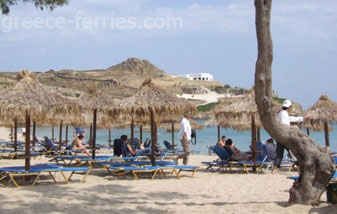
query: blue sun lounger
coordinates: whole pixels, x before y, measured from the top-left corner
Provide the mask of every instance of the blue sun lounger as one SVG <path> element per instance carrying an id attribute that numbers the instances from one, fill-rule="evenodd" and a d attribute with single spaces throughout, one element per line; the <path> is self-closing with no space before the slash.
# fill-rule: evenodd
<path id="1" fill-rule="evenodd" d="M 332 177 L 331 180 L 331 181 L 335 181 L 336 180 L 337 182 L 337 170 Z M 296 181 L 300 178 L 299 177 L 297 174 L 297 176 L 293 176 L 287 177 L 290 179 L 292 179 Z"/>
<path id="2" fill-rule="evenodd" d="M 159 172 L 162 176 L 166 177 L 164 170 L 171 170 L 170 174 L 176 173 L 177 178 L 180 178 L 180 173 L 183 171 L 188 171 L 192 172 L 192 178 L 196 172 L 198 168 L 197 166 L 189 166 L 185 165 L 181 166 L 169 165 L 167 166 L 144 166 L 140 167 L 134 166 L 111 166 L 107 168 L 108 172 L 112 175 L 122 175 L 127 174 L 131 172 L 133 175 L 135 179 L 139 179 L 139 174 L 142 173 L 152 173 L 151 181 L 152 180 L 153 180 Z"/>
<path id="3" fill-rule="evenodd" d="M 15 179 L 15 177 L 36 176 L 31 185 L 32 186 L 34 186 L 39 179 L 40 175 L 43 173 L 48 173 L 51 178 L 54 182 L 55 183 L 57 183 L 52 173 L 56 173 L 59 172 L 62 176 L 67 184 L 69 184 L 69 180 L 70 180 L 72 175 L 76 173 L 83 172 L 85 173 L 85 176 L 81 179 L 81 183 L 85 182 L 85 178 L 88 176 L 92 169 L 88 167 L 68 167 L 68 168 L 53 164 L 37 164 L 39 165 L 34 165 L 30 167 L 30 170 L 26 171 L 24 166 L 6 167 L 0 168 L 0 181 L 6 179 L 4 178 L 9 178 L 12 183 L 17 187 L 19 187 L 20 186 Z M 71 175 L 67 178 L 64 173 L 65 172 L 71 172 Z"/>

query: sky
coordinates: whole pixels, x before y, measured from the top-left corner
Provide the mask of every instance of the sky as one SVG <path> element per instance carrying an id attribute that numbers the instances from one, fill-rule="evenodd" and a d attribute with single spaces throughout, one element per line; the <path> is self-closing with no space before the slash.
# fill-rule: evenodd
<path id="1" fill-rule="evenodd" d="M 212 73 L 216 81 L 238 87 L 251 88 L 254 83 L 255 64 L 257 56 L 257 45 L 255 27 L 255 12 L 253 0 L 85 0 L 69 0 L 69 4 L 51 11 L 46 10 L 40 11 L 29 3 L 13 6 L 8 16 L 0 15 L 0 71 L 18 71 L 22 69 L 37 71 L 68 69 L 85 70 L 107 68 L 131 57 L 146 59 L 169 74 L 203 73 Z M 283 0 L 273 2 L 271 26 L 274 45 L 273 78 L 273 88 L 280 97 L 291 99 L 301 104 L 304 108 L 308 108 L 316 102 L 321 94 L 327 94 L 332 100 L 337 101 L 337 44 L 337 0 Z"/>

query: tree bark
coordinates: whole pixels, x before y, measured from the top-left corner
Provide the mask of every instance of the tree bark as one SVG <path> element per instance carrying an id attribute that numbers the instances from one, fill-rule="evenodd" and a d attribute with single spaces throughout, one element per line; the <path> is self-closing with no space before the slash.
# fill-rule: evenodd
<path id="1" fill-rule="evenodd" d="M 269 135 L 277 141 L 292 151 L 299 162 L 300 169 L 300 173 L 298 181 L 294 183 L 290 191 L 289 204 L 300 204 L 317 205 L 322 194 L 325 190 L 335 170 L 331 158 L 325 153 L 323 148 L 316 144 L 314 140 L 304 133 L 296 126 L 289 126 L 281 124 L 272 107 L 273 100 L 272 87 L 272 73 L 273 47 L 270 29 L 271 12 L 272 0 L 255 0 L 256 16 L 256 26 L 258 45 L 258 58 L 256 63 L 255 84 L 256 101 L 262 123 Z"/>

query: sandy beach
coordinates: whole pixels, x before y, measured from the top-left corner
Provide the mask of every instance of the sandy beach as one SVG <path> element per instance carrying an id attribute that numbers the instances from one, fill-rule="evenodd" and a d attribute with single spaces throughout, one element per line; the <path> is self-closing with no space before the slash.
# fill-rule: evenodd
<path id="1" fill-rule="evenodd" d="M 285 177 L 297 173 L 284 171 L 277 175 L 273 175 L 269 173 L 259 174 L 230 173 L 208 172 L 199 162 L 215 159 L 216 156 L 192 155 L 190 164 L 202 166 L 193 178 L 188 177 L 189 173 L 185 172 L 180 180 L 172 176 L 165 177 L 157 177 L 154 181 L 144 177 L 139 180 L 134 180 L 132 176 L 111 176 L 104 170 L 94 170 L 83 185 L 79 181 L 81 175 L 75 175 L 71 184 L 68 185 L 61 181 L 61 176 L 57 175 L 58 184 L 54 184 L 47 176 L 43 176 L 40 182 L 34 187 L 23 187 L 19 188 L 7 187 L 0 187 L 1 200 L 0 205 L 0 213 L 122 213 L 336 213 L 337 206 L 326 203 L 326 194 L 322 196 L 322 204 L 318 207 L 298 205 L 287 207 L 288 191 L 293 182 Z M 0 160 L 0 167 L 12 165 L 23 165 L 25 160 Z M 43 158 L 39 160 L 32 160 L 32 164 L 41 163 L 46 163 L 47 159 Z"/>

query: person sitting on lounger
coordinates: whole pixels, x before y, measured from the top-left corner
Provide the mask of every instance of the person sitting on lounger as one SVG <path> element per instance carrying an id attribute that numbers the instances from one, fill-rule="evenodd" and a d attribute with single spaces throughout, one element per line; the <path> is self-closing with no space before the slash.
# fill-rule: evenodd
<path id="1" fill-rule="evenodd" d="M 235 161 L 242 160 L 246 160 L 250 158 L 250 156 L 245 154 L 241 153 L 242 152 L 235 147 L 233 142 L 231 138 L 227 139 L 225 143 L 225 147 L 224 148 L 230 157 L 230 160 Z"/>
<path id="2" fill-rule="evenodd" d="M 220 140 L 217 144 L 217 146 L 221 148 L 225 148 L 226 136 L 222 136 Z"/>
<path id="3" fill-rule="evenodd" d="M 79 136 L 75 137 L 75 138 L 72 143 L 72 149 L 77 150 L 82 150 L 83 152 L 84 153 L 88 155 L 89 157 L 90 155 L 90 154 L 83 145 L 83 143 L 84 135 L 80 134 Z"/>
<path id="4" fill-rule="evenodd" d="M 130 146 L 130 141 L 127 137 L 127 135 L 123 135 L 121 136 L 122 142 L 122 154 L 124 157 L 133 156 L 142 156 L 146 154 L 150 154 L 151 152 L 151 148 L 147 147 L 149 148 L 138 149 L 133 149 L 131 145 Z M 140 146 L 140 148 L 144 147 L 142 146 Z"/>

